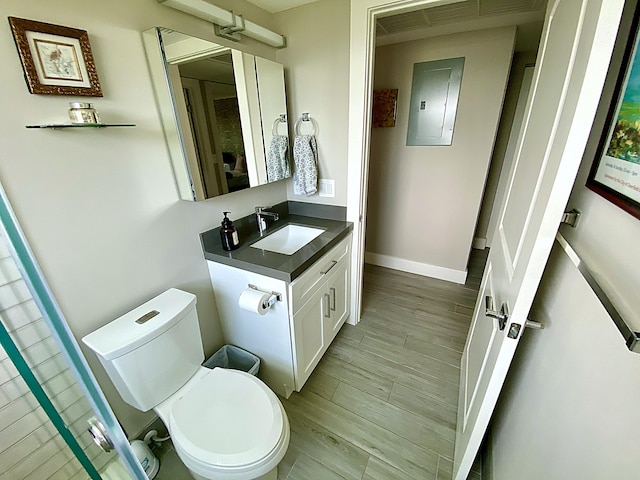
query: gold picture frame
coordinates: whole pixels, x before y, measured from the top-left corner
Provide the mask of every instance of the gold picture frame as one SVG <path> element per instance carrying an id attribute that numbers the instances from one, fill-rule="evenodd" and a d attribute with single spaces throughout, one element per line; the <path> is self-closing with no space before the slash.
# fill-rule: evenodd
<path id="1" fill-rule="evenodd" d="M 83 30 L 13 17 L 8 17 L 11 28 L 23 68 L 27 85 L 30 93 L 35 94 L 65 95 L 103 97 L 102 92 L 91 50 L 88 33 Z"/>

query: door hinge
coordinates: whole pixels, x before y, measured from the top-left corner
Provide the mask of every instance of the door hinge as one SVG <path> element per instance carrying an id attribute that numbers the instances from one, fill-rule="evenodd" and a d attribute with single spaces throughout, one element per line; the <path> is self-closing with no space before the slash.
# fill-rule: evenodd
<path id="1" fill-rule="evenodd" d="M 581 214 L 581 212 L 576 209 L 572 209 L 572 210 L 568 212 L 564 212 L 563 217 L 562 215 L 561 223 L 569 225 L 574 228 L 576 227 Z"/>

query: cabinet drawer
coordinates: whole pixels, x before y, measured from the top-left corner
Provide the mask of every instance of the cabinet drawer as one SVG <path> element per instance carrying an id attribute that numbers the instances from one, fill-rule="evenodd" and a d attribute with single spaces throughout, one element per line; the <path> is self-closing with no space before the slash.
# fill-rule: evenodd
<path id="1" fill-rule="evenodd" d="M 313 295 L 320 283 L 326 279 L 328 274 L 338 268 L 344 263 L 350 262 L 349 254 L 351 243 L 351 233 L 349 235 L 313 265 L 299 277 L 290 284 L 290 288 L 291 314 L 294 315 Z"/>

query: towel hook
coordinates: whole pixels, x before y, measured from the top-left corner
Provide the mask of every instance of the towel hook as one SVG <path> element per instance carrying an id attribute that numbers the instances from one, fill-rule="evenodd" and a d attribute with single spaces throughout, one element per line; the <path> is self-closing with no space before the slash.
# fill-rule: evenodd
<path id="1" fill-rule="evenodd" d="M 308 112 L 304 112 L 296 121 L 294 128 L 294 132 L 296 135 L 300 135 L 299 127 L 301 122 L 310 122 L 312 126 L 312 131 L 311 135 L 316 135 L 318 128 L 317 122 L 312 118 Z"/>
<path id="2" fill-rule="evenodd" d="M 278 127 L 280 123 L 285 123 L 285 125 L 287 121 L 286 118 L 286 114 L 280 114 L 274 121 L 272 127 L 272 136 L 277 136 L 278 134 Z"/>

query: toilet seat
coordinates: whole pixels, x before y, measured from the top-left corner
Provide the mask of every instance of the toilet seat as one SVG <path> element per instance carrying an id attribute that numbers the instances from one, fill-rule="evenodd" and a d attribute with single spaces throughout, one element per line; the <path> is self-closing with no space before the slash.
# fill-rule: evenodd
<path id="1" fill-rule="evenodd" d="M 288 444 L 289 430 L 288 420 L 277 397 L 263 382 L 248 373 L 220 368 L 214 368 L 194 385 L 170 407 L 169 429 L 176 449 L 187 466 L 197 472 L 216 472 L 236 473 L 273 468 L 281 458 Z"/>

